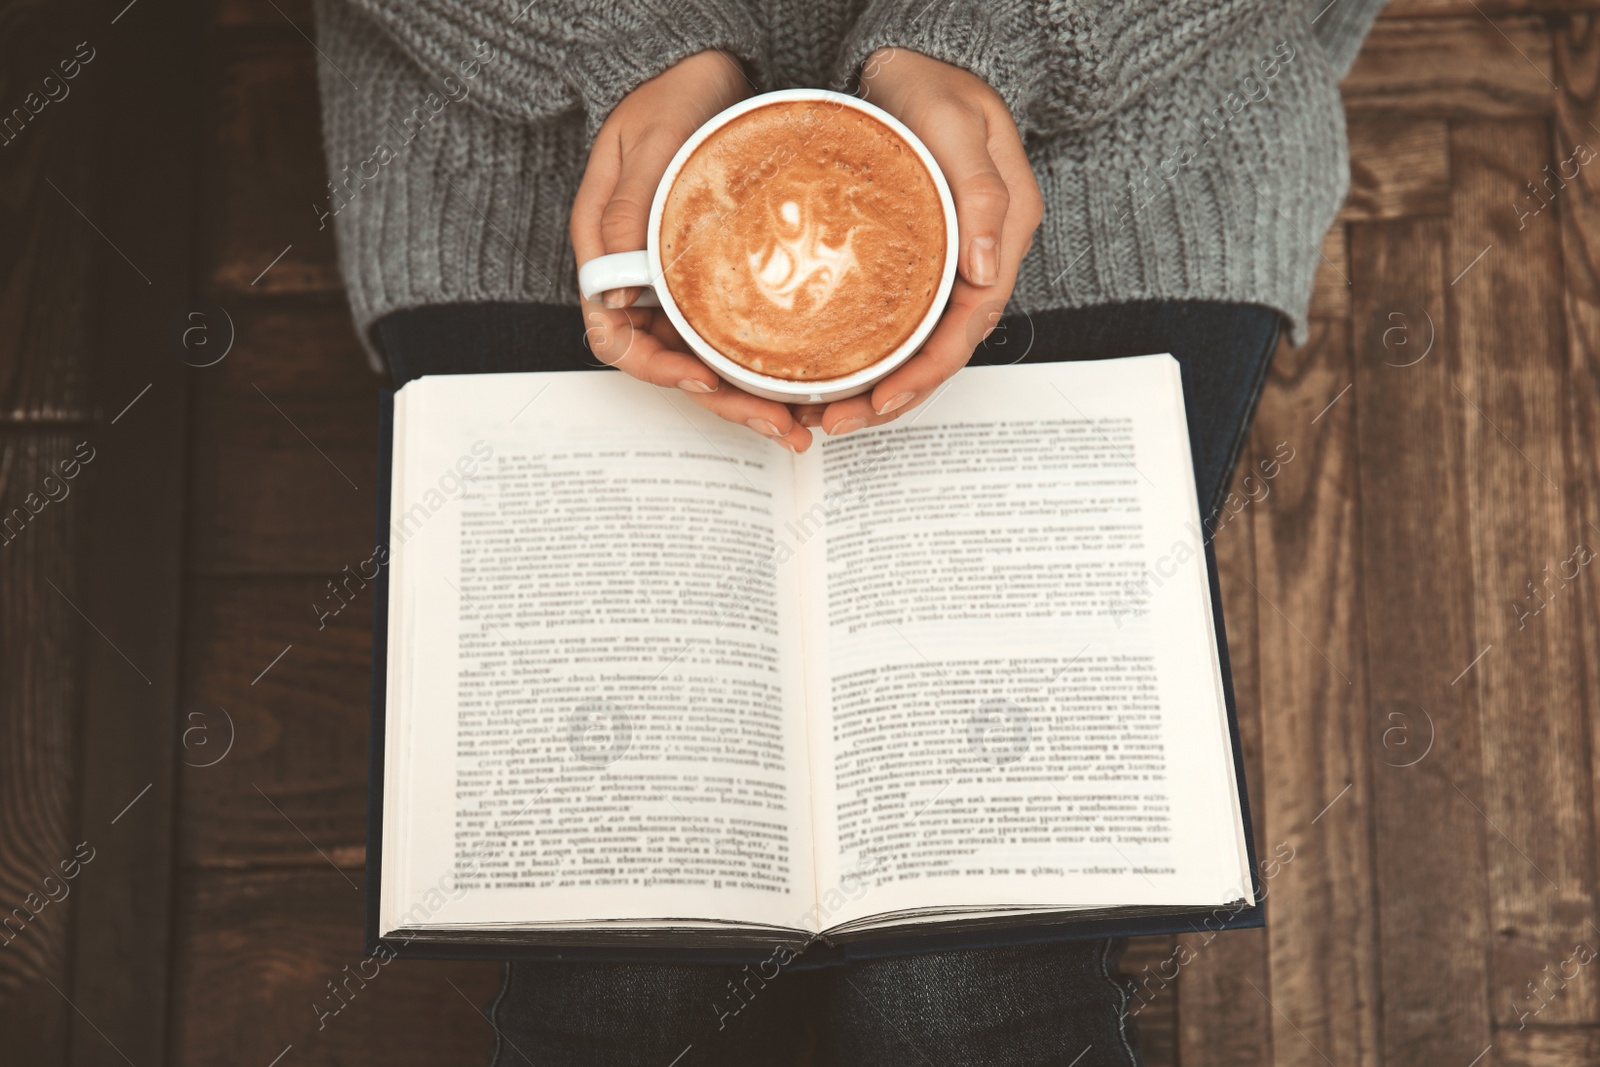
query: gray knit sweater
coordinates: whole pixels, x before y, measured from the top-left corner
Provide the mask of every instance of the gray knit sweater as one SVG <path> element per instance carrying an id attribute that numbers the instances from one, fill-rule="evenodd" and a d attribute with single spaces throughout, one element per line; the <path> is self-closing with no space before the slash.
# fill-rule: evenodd
<path id="1" fill-rule="evenodd" d="M 1346 191 L 1349 166 L 1338 85 L 1383 0 L 868 0 L 532 0 L 339 0 L 316 0 L 328 186 L 317 215 L 334 226 L 356 327 L 371 354 L 378 355 L 370 326 L 390 311 L 436 303 L 515 301 L 576 304 L 576 277 L 566 220 L 593 134 L 614 105 L 633 88 L 690 54 L 717 47 L 741 57 L 760 89 L 821 85 L 849 91 L 864 60 L 876 47 L 902 46 L 967 69 L 998 90 L 1019 125 L 1045 200 L 1044 220 L 1022 268 L 1011 308 L 1027 312 L 1139 299 L 1203 299 L 1264 304 L 1284 314 L 1300 342 L 1321 241 Z"/>

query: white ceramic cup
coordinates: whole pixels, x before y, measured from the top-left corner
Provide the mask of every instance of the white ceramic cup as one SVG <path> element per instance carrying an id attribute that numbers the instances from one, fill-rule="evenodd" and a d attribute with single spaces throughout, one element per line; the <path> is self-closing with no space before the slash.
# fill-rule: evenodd
<path id="1" fill-rule="evenodd" d="M 821 89 L 789 89 L 753 96 L 717 114 L 694 132 L 673 157 L 652 199 L 645 250 L 607 254 L 590 260 L 579 267 L 579 287 L 585 299 L 594 300 L 605 291 L 628 287 L 642 288 L 636 306 L 661 306 L 692 351 L 725 379 L 751 394 L 785 403 L 826 403 L 867 392 L 917 351 L 942 315 L 955 278 L 958 254 L 956 212 L 949 186 L 928 149 L 907 127 L 883 110 L 856 97 Z M 748 112 L 767 105 L 788 101 L 821 101 L 856 110 L 882 122 L 912 147 L 932 178 L 942 205 L 946 254 L 939 287 L 926 315 L 904 342 L 886 357 L 850 375 L 831 379 L 790 380 L 756 372 L 724 356 L 693 328 L 676 304 L 664 280 L 660 252 L 660 228 L 666 198 L 679 172 L 691 154 L 715 131 Z"/>

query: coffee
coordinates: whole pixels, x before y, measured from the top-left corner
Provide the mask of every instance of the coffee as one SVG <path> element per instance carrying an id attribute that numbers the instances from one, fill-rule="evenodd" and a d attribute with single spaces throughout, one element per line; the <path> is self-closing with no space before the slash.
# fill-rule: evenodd
<path id="1" fill-rule="evenodd" d="M 940 288 L 947 251 L 943 207 L 933 177 L 911 146 L 888 125 L 856 109 L 828 101 L 783 101 L 756 108 L 715 131 L 685 161 L 664 202 L 659 247 L 666 286 L 683 316 L 707 342 L 734 362 L 765 375 L 792 380 L 827 380 L 852 374 L 894 353 L 923 322 Z"/>

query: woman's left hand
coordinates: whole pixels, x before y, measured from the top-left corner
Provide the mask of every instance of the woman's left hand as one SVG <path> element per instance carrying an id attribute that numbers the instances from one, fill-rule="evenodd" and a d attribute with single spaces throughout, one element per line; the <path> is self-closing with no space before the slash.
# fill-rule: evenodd
<path id="1" fill-rule="evenodd" d="M 966 364 L 977 347 L 997 323 L 1015 285 L 1018 269 L 1042 217 L 1042 198 L 1016 126 L 1003 100 L 988 84 L 965 70 L 905 49 L 879 49 L 863 65 L 861 95 L 904 122 L 929 148 L 951 188 L 958 221 L 958 272 L 946 310 L 918 353 L 866 394 L 825 405 L 798 405 L 792 410 L 803 423 L 837 434 L 890 421 L 915 405 Z"/>

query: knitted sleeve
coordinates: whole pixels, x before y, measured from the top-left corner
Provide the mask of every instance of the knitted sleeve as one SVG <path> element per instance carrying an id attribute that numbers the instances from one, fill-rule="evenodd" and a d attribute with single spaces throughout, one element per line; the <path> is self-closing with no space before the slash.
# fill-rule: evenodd
<path id="1" fill-rule="evenodd" d="M 629 91 L 694 53 L 715 48 L 724 49 L 744 61 L 748 73 L 760 81 L 765 79 L 765 56 L 758 28 L 736 0 L 385 0 L 344 0 L 376 22 L 447 96 L 470 100 L 491 114 L 510 121 L 537 121 L 574 109 L 584 110 L 590 137 L 613 108 Z"/>
<path id="2" fill-rule="evenodd" d="M 1264 24 L 1281 22 L 1286 5 L 1305 0 L 1164 0 L 1129 4 L 1107 0 L 1000 0 L 871 0 L 852 28 L 842 49 L 836 83 L 853 90 L 868 59 L 877 49 L 905 48 L 963 68 L 983 79 L 1002 96 L 1024 135 L 1050 136 L 1074 129 L 1085 129 L 1113 119 L 1150 87 L 1171 83 L 1182 69 L 1213 49 L 1237 47 L 1259 35 Z M 1336 6 L 1323 17 L 1330 31 L 1323 36 L 1334 45 L 1340 73 L 1347 68 L 1381 0 L 1336 0 Z M 1321 8 L 1329 0 L 1310 0 Z M 879 62 L 892 63 L 892 52 Z"/>

